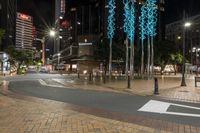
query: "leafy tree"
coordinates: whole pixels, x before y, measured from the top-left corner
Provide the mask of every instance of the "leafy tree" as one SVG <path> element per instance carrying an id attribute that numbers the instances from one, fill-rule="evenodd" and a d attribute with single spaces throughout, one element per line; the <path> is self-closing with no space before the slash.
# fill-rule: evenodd
<path id="1" fill-rule="evenodd" d="M 176 45 L 173 42 L 165 40 L 163 41 L 161 41 L 155 42 L 155 57 L 154 55 L 155 66 L 160 66 L 161 68 L 161 72 L 162 72 L 167 64 L 172 63 L 171 57 L 174 53 L 175 55 L 177 51 L 176 49 Z"/>
<path id="2" fill-rule="evenodd" d="M 33 64 L 33 53 L 32 51 L 22 50 L 17 49 L 12 45 L 11 45 L 5 50 L 10 56 L 10 61 L 12 65 L 16 65 L 16 61 L 18 64 L 18 72 L 19 70 L 21 65 L 24 64 L 29 65 Z"/>
<path id="3" fill-rule="evenodd" d="M 99 38 L 94 44 L 94 57 L 96 60 L 100 60 L 104 62 L 104 67 L 107 69 L 109 61 L 109 41 L 105 38 Z M 125 62 L 125 46 L 122 38 L 118 38 L 118 39 L 113 40 L 113 49 L 112 47 L 113 51 L 112 56 L 113 56 L 113 60 L 123 60 L 121 61 Z"/>
<path id="4" fill-rule="evenodd" d="M 183 59 L 183 57 L 181 53 L 179 52 L 175 53 L 170 54 L 170 63 L 172 63 L 175 71 L 175 76 L 177 71 L 176 67 L 177 65 L 182 63 Z"/>

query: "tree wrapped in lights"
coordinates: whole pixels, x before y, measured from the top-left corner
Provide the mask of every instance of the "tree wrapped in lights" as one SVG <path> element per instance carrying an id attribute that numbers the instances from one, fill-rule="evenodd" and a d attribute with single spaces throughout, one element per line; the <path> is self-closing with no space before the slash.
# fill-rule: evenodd
<path id="1" fill-rule="evenodd" d="M 144 41 L 146 37 L 146 27 L 147 29 L 146 24 L 146 17 L 147 19 L 146 13 L 147 13 L 146 9 L 146 5 L 143 5 L 141 8 L 141 14 L 139 18 L 140 33 L 141 45 L 141 53 L 142 51 L 141 58 L 141 72 L 142 78 L 144 75 Z"/>
<path id="2" fill-rule="evenodd" d="M 134 0 L 131 0 L 130 5 L 130 24 L 129 22 L 130 26 L 130 29 L 128 35 L 128 37 L 130 41 L 130 48 L 131 46 L 130 51 L 130 68 L 131 78 L 134 78 L 134 44 L 135 28 L 135 13 Z"/>
<path id="3" fill-rule="evenodd" d="M 123 0 L 124 8 L 124 24 L 123 28 L 124 26 L 124 31 L 127 35 L 125 42 L 126 46 L 126 74 L 128 78 L 129 64 L 128 66 L 129 62 L 128 64 L 129 58 L 129 52 L 128 37 L 128 33 L 130 29 L 129 23 L 130 9 L 129 2 L 130 4 L 129 0 Z"/>
<path id="4" fill-rule="evenodd" d="M 124 31 L 127 35 L 127 37 L 130 41 L 130 48 L 131 46 L 130 53 L 130 73 L 132 79 L 134 76 L 134 44 L 135 28 L 135 11 L 134 0 L 124 0 Z M 127 55 L 126 53 L 127 57 L 129 52 L 127 48 Z M 128 48 L 128 43 L 127 46 Z M 126 42 L 128 42 L 127 40 Z"/>
<path id="5" fill-rule="evenodd" d="M 150 76 L 150 72 L 153 77 L 154 58 L 154 54 L 153 39 L 156 34 L 156 29 L 157 19 L 157 15 L 156 4 L 157 0 L 147 0 L 147 30 L 148 46 L 148 65 L 147 67 L 148 77 Z M 151 61 L 151 66 L 150 64 Z"/>
<path id="6" fill-rule="evenodd" d="M 107 31 L 108 29 L 107 36 L 110 41 L 110 51 L 109 55 L 110 53 L 109 60 L 109 76 L 111 79 L 112 65 L 112 40 L 114 35 L 115 27 L 115 22 L 114 24 L 115 19 L 114 14 L 115 16 L 115 0 L 109 0 L 108 5 L 108 14 L 109 12 L 108 17 L 108 24 Z"/>

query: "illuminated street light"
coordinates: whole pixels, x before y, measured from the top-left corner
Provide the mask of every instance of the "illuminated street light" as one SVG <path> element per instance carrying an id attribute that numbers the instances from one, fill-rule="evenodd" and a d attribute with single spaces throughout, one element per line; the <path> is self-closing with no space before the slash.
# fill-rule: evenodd
<path id="1" fill-rule="evenodd" d="M 181 36 L 178 36 L 177 39 L 180 40 L 181 38 Z"/>
<path id="2" fill-rule="evenodd" d="M 60 57 L 61 53 L 59 53 L 57 54 L 58 58 L 58 65 L 60 62 Z"/>
<path id="3" fill-rule="evenodd" d="M 190 22 L 186 22 L 184 25 L 185 28 L 186 26 L 186 28 L 191 26 L 191 23 Z"/>
<path id="4" fill-rule="evenodd" d="M 45 38 L 48 36 L 45 36 L 41 39 L 37 38 L 34 40 L 41 41 L 42 45 L 42 51 L 41 49 L 42 55 L 42 61 L 44 66 L 45 64 Z M 48 34 L 52 37 L 55 37 L 56 33 L 54 29 L 53 29 L 51 30 L 50 30 Z"/>
<path id="5" fill-rule="evenodd" d="M 76 23 L 79 25 L 82 23 L 78 22 Z"/>
<path id="6" fill-rule="evenodd" d="M 50 34 L 49 32 L 50 36 L 54 37 L 56 33 L 54 30 L 50 30 Z"/>
<path id="7" fill-rule="evenodd" d="M 181 86 L 186 86 L 185 77 L 185 64 L 186 60 L 185 57 L 186 59 L 185 54 L 185 46 L 186 40 L 185 35 L 186 37 L 185 33 L 186 35 L 186 28 L 188 28 L 192 25 L 191 24 L 190 22 L 186 22 L 184 23 L 183 36 L 183 58 L 182 71 L 182 77 Z M 185 21 L 185 17 L 184 15 L 184 19 Z"/>

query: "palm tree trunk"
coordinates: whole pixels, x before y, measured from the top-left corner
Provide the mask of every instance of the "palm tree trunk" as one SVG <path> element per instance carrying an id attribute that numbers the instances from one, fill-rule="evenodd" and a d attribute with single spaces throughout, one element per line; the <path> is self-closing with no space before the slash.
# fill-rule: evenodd
<path id="1" fill-rule="evenodd" d="M 112 39 L 110 39 L 110 51 L 109 55 L 110 53 L 109 58 L 109 78 L 111 81 L 112 71 Z"/>
<path id="2" fill-rule="evenodd" d="M 148 57 L 147 66 L 147 70 L 148 80 L 150 77 L 150 57 L 151 59 L 150 55 L 151 57 L 150 50 L 150 37 L 148 35 Z"/>
<path id="3" fill-rule="evenodd" d="M 130 78 L 133 79 L 134 77 L 134 43 L 133 45 L 134 41 L 132 40 L 131 39 L 130 46 L 131 44 L 130 55 Z"/>
<path id="4" fill-rule="evenodd" d="M 151 38 L 151 78 L 153 78 L 154 74 L 154 48 L 153 39 L 153 35 Z"/>
<path id="5" fill-rule="evenodd" d="M 129 60 L 129 50 L 128 39 L 127 37 L 125 42 L 126 44 L 126 75 L 128 79 L 129 64 L 128 62 Z"/>
<path id="6" fill-rule="evenodd" d="M 141 58 L 141 75 L 143 79 L 144 77 L 144 40 L 142 38 L 141 45 L 141 53 L 142 51 Z"/>

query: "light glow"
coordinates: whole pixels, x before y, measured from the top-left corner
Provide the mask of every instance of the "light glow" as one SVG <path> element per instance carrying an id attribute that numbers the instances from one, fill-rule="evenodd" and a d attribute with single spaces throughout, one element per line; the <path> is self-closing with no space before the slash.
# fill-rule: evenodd
<path id="1" fill-rule="evenodd" d="M 56 33 L 54 30 L 50 30 L 50 34 L 49 32 L 50 36 L 54 37 Z"/>
<path id="2" fill-rule="evenodd" d="M 153 37 L 157 34 L 156 32 L 157 18 L 157 11 L 156 4 L 157 0 L 147 0 L 147 35 Z"/>
<path id="3" fill-rule="evenodd" d="M 184 25 L 184 27 L 190 27 L 191 25 L 191 23 L 190 22 L 186 22 Z"/>
<path id="4" fill-rule="evenodd" d="M 146 20 L 147 22 L 146 18 L 147 20 L 146 12 L 147 14 L 147 10 L 146 7 L 147 9 L 146 5 L 143 5 L 141 8 L 141 17 L 140 15 L 139 20 L 140 26 L 139 24 L 140 28 L 140 36 L 141 40 L 143 40 L 147 37 L 145 37 L 147 30 L 146 32 L 147 27 L 146 26 Z"/>
<path id="5" fill-rule="evenodd" d="M 109 0 L 108 5 L 108 13 L 109 11 L 108 20 L 108 24 L 107 31 L 108 29 L 107 35 L 109 39 L 112 39 L 114 35 L 115 27 L 115 22 L 114 24 L 115 19 L 114 14 L 115 16 L 115 3 L 116 5 L 115 0 Z"/>
<path id="6" fill-rule="evenodd" d="M 134 40 L 135 30 L 135 12 L 134 1 L 125 0 L 123 1 L 124 3 L 124 32 L 127 33 L 128 38 L 132 41 Z"/>

